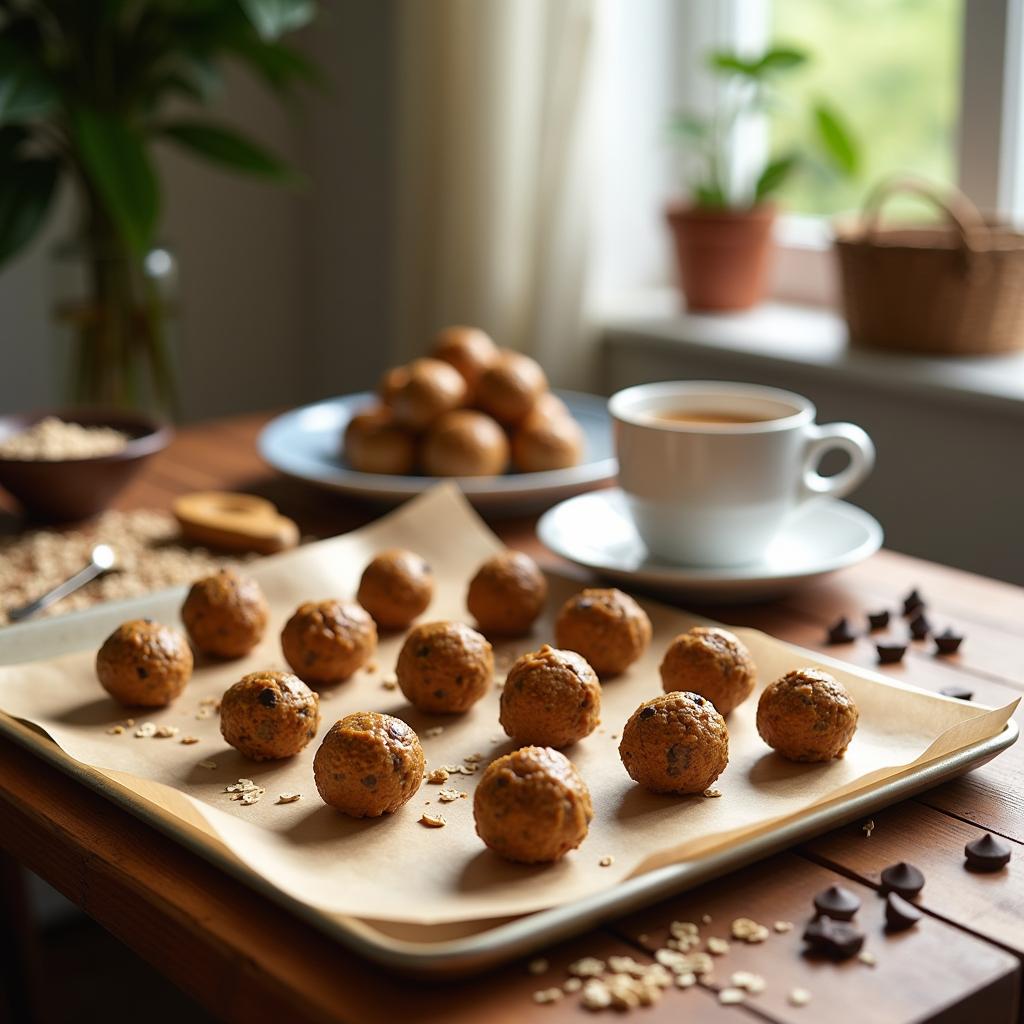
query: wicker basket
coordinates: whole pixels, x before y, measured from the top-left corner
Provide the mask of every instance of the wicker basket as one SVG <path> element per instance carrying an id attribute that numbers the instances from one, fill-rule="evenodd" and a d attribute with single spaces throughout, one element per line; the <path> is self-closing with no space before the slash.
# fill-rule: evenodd
<path id="1" fill-rule="evenodd" d="M 851 228 L 835 228 L 843 301 L 851 342 L 859 346 L 938 354 L 994 354 L 1024 347 L 1024 235 L 1003 226 L 987 223 L 970 201 L 956 190 L 941 192 L 926 182 L 899 177 L 882 183 L 869 195 L 858 223 Z M 937 206 L 948 220 L 948 226 L 905 228 L 879 228 L 879 217 L 884 201 L 899 193 L 915 193 Z"/>

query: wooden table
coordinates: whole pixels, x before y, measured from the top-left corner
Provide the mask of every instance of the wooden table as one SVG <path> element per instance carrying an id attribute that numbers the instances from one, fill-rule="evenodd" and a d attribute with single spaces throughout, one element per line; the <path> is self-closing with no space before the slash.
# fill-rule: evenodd
<path id="1" fill-rule="evenodd" d="M 226 1020 L 320 1021 L 554 1022 L 589 1016 L 571 996 L 551 1005 L 535 1005 L 531 993 L 563 980 L 562 968 L 577 956 L 628 953 L 639 959 L 658 947 L 672 919 L 697 920 L 707 913 L 723 936 L 734 917 L 793 921 L 796 929 L 756 946 L 733 945 L 708 986 L 668 991 L 659 1005 L 642 1011 L 644 1021 L 910 1022 L 928 1020 L 1001 1022 L 1019 1020 L 1024 928 L 1024 742 L 965 777 L 876 815 L 870 838 L 857 823 L 544 953 L 552 967 L 545 977 L 531 977 L 522 962 L 455 985 L 398 980 L 349 953 L 113 805 L 6 741 L 0 745 L 0 847 L 42 876 L 209 1009 Z M 935 625 L 954 624 L 968 636 L 959 656 L 939 660 L 918 643 L 889 675 L 931 690 L 966 684 L 981 702 L 1002 704 L 1024 692 L 1024 590 L 886 551 L 862 565 L 777 604 L 713 611 L 719 619 L 758 627 L 810 648 L 823 648 L 825 625 L 843 613 L 859 622 L 867 610 L 894 606 L 913 585 L 923 591 Z M 153 460 L 120 500 L 121 507 L 165 507 L 173 495 L 193 489 L 230 488 L 263 492 L 315 534 L 332 535 L 367 521 L 372 511 L 273 476 L 255 455 L 254 436 L 266 417 L 250 416 L 184 429 L 169 450 Z M 864 899 L 860 919 L 878 963 L 821 963 L 803 958 L 799 936 L 816 892 L 840 881 Z M 874 896 L 881 868 L 903 859 L 919 866 L 928 878 L 920 902 L 927 916 L 915 930 L 890 938 L 881 929 L 883 901 Z M 987 830 L 1011 840 L 1015 856 L 1008 869 L 996 875 L 969 874 L 962 866 L 963 845 Z M 767 990 L 741 1006 L 720 1004 L 716 995 L 734 970 L 751 970 L 767 979 Z M 495 523 L 505 541 L 555 565 L 534 539 L 530 520 Z M 876 655 L 867 640 L 828 651 L 874 669 Z M 786 995 L 796 986 L 813 994 L 808 1007 L 790 1006 Z"/>

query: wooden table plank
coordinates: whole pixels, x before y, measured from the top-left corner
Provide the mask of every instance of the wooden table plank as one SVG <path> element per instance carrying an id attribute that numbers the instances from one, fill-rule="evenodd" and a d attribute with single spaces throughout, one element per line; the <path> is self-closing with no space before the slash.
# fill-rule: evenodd
<path id="1" fill-rule="evenodd" d="M 665 943 L 672 920 L 700 923 L 704 914 L 711 915 L 711 925 L 700 925 L 701 935 L 727 939 L 729 951 L 715 960 L 714 976 L 706 983 L 717 990 L 729 985 L 732 971 L 749 971 L 765 977 L 766 990 L 748 1001 L 771 1019 L 793 1024 L 827 1020 L 832 1024 L 880 1024 L 933 1019 L 968 992 L 974 993 L 961 1019 L 1011 1022 L 1016 1019 L 1015 993 L 1021 968 L 1015 958 L 941 921 L 928 918 L 911 931 L 891 936 L 884 931 L 884 904 L 870 888 L 787 853 L 760 863 L 755 870 L 732 875 L 616 923 L 615 931 L 653 951 Z M 843 884 L 863 900 L 856 922 L 866 935 L 865 947 L 878 961 L 871 967 L 855 958 L 839 964 L 803 955 L 802 928 L 813 916 L 813 896 L 834 884 Z M 764 944 L 749 945 L 730 938 L 731 921 L 746 916 L 772 929 L 775 921 L 791 922 L 793 930 L 780 934 L 773 930 Z M 787 996 L 796 987 L 811 992 L 813 1001 L 806 1007 L 793 1007 Z M 845 841 L 864 844 L 863 836 Z"/>

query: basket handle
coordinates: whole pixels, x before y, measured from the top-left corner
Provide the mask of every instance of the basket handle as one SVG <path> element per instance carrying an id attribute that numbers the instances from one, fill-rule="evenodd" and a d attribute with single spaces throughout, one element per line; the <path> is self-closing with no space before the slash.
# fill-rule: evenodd
<path id="1" fill-rule="evenodd" d="M 952 186 L 940 188 L 923 179 L 910 176 L 899 175 L 882 180 L 867 196 L 862 212 L 863 228 L 862 239 L 869 241 L 878 229 L 882 206 L 893 196 L 899 194 L 912 194 L 924 199 L 939 209 L 958 232 L 962 248 L 972 252 L 978 251 L 977 238 L 985 233 L 986 227 L 984 219 L 976 207 L 964 193 Z"/>

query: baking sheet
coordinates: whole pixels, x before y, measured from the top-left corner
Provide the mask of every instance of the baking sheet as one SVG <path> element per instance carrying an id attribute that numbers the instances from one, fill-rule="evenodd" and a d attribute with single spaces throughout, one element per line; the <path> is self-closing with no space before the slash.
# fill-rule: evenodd
<path id="1" fill-rule="evenodd" d="M 602 730 L 568 751 L 590 785 L 597 813 L 590 835 L 581 848 L 553 868 L 530 868 L 505 864 L 484 849 L 474 834 L 470 800 L 476 776 L 452 776 L 451 782 L 468 798 L 439 806 L 436 786 L 427 785 L 398 814 L 373 821 L 352 821 L 322 805 L 312 784 L 310 764 L 316 743 L 287 764 L 254 765 L 223 744 L 215 717 L 199 718 L 202 698 L 218 696 L 235 678 L 258 667 L 284 667 L 275 634 L 300 600 L 353 593 L 362 567 L 372 554 L 386 546 L 411 546 L 433 563 L 439 586 L 429 618 L 463 617 L 464 588 L 477 563 L 501 546 L 451 486 L 442 485 L 388 517 L 349 535 L 265 560 L 252 568 L 270 598 L 273 628 L 259 649 L 237 663 L 199 666 L 187 693 L 172 707 L 144 718 L 201 737 L 192 747 L 171 739 L 135 739 L 131 730 L 114 737 L 105 731 L 126 713 L 106 697 L 93 677 L 92 651 L 0 669 L 0 708 L 41 728 L 66 752 L 190 823 L 289 896 L 322 913 L 426 924 L 511 916 L 584 899 L 660 865 L 694 860 L 790 825 L 829 801 L 866 792 L 914 764 L 925 764 L 999 733 L 1014 706 L 994 711 L 925 693 L 858 670 L 837 671 L 861 707 L 861 726 L 846 758 L 825 766 L 792 765 L 778 759 L 756 737 L 753 700 L 730 716 L 731 762 L 718 784 L 721 799 L 654 797 L 632 785 L 616 753 L 618 729 L 639 702 L 660 691 L 656 666 L 670 638 L 698 620 L 648 601 L 656 636 L 647 656 L 626 674 L 604 684 Z M 460 763 L 469 753 L 492 757 L 511 748 L 497 725 L 497 690 L 464 717 L 423 716 L 409 708 L 398 691 L 385 689 L 402 637 L 393 635 L 382 642 L 375 667 L 322 695 L 323 733 L 337 717 L 363 707 L 405 717 L 421 735 L 440 724 L 445 731 L 422 742 L 430 765 Z M 815 662 L 806 653 L 753 631 L 741 631 L 758 664 L 763 683 L 793 667 Z M 499 677 L 515 655 L 551 638 L 550 616 L 577 585 L 552 575 L 549 611 L 530 638 L 498 646 Z M 243 776 L 267 787 L 266 797 L 253 807 L 232 802 L 222 789 Z M 445 829 L 427 829 L 416 822 L 427 800 L 449 820 Z M 277 805 L 274 798 L 287 790 L 304 794 L 297 804 Z M 173 621 L 177 602 L 169 598 L 157 615 Z"/>

